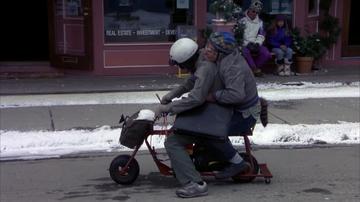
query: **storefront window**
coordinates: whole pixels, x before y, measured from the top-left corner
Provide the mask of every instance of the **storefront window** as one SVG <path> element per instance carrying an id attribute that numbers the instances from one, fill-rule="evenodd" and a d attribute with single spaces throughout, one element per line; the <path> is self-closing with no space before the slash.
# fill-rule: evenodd
<path id="1" fill-rule="evenodd" d="M 270 0 L 272 1 L 268 1 L 264 2 L 264 12 L 265 12 L 272 15 L 273 14 L 291 14 L 292 12 L 292 0 Z"/>
<path id="2" fill-rule="evenodd" d="M 78 17 L 82 15 L 81 6 L 81 0 L 67 0 L 65 1 L 66 5 L 66 14 L 65 12 L 66 17 Z"/>
<path id="3" fill-rule="evenodd" d="M 286 16 L 289 22 L 291 22 L 292 16 L 292 8 L 293 0 L 262 0 L 263 6 L 262 13 L 261 11 L 260 18 L 264 21 L 265 25 L 271 24 L 270 23 L 270 21 L 275 18 L 275 15 L 281 14 Z M 234 16 L 244 17 L 244 12 L 248 9 L 251 4 L 252 0 L 231 0 L 240 7 L 240 13 L 234 13 Z M 215 17 L 215 15 L 210 13 L 209 10 L 209 6 L 214 2 L 219 0 L 207 0 L 207 9 L 208 13 L 207 22 L 209 25 Z"/>
<path id="4" fill-rule="evenodd" d="M 315 16 L 319 15 L 319 0 L 309 0 L 308 11 L 308 15 L 311 16 Z"/>
<path id="5" fill-rule="evenodd" d="M 165 42 L 174 41 L 178 38 L 184 36 L 195 37 L 190 35 L 196 35 L 196 31 L 194 25 L 194 17 L 193 0 L 111 0 L 104 0 L 104 27 L 105 43 L 138 42 Z"/>

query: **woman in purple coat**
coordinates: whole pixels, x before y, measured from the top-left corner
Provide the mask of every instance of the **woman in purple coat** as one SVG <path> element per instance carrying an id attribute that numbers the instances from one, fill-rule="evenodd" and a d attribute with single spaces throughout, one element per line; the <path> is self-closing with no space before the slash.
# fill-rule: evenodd
<path id="1" fill-rule="evenodd" d="M 288 26 L 286 22 L 285 16 L 281 15 L 278 15 L 273 23 L 270 28 L 268 42 L 271 47 L 272 52 L 274 52 L 276 56 L 275 62 L 277 66 L 277 74 L 281 76 L 289 76 L 291 75 L 291 71 L 290 67 L 292 63 L 293 51 L 291 48 L 292 40 Z"/>

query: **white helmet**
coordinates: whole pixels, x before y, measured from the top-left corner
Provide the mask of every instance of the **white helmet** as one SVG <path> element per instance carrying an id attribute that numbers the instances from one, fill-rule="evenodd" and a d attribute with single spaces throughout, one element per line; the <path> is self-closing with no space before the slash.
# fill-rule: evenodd
<path id="1" fill-rule="evenodd" d="M 182 63 L 186 61 L 192 57 L 197 51 L 198 50 L 198 46 L 196 42 L 189 38 L 182 38 L 180 39 L 179 39 L 171 46 L 170 51 L 170 60 L 174 61 L 178 63 Z"/>

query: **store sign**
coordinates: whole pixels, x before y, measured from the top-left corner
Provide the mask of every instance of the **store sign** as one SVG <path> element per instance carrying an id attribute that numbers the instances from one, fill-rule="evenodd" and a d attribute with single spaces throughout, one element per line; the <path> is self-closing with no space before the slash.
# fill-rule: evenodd
<path id="1" fill-rule="evenodd" d="M 189 7 L 189 0 L 178 0 L 176 1 L 177 3 L 177 8 L 180 9 L 188 9 Z"/>
<path id="2" fill-rule="evenodd" d="M 117 36 L 125 37 L 144 36 L 167 36 L 176 35 L 176 30 L 172 29 L 162 30 L 156 29 L 158 30 L 152 30 L 149 29 L 145 30 L 105 30 L 105 36 L 108 37 L 119 37 Z"/>

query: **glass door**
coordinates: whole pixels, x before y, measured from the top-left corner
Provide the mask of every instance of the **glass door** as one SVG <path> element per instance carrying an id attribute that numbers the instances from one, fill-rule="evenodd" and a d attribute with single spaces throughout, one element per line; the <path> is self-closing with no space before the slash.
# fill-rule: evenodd
<path id="1" fill-rule="evenodd" d="M 50 26 L 50 61 L 52 66 L 64 68 L 85 69 L 92 69 L 92 56 L 91 58 L 92 47 L 91 13 L 91 0 L 53 0 L 51 5 L 49 6 Z"/>

